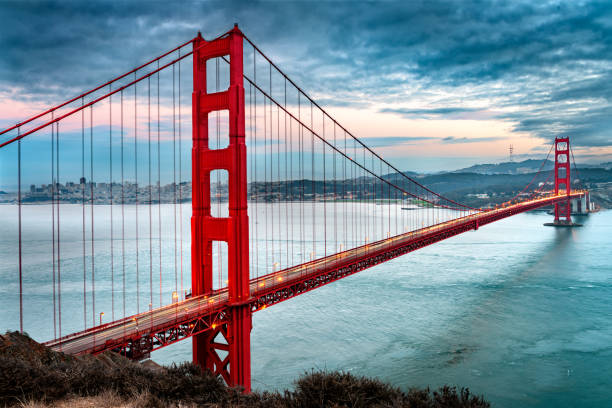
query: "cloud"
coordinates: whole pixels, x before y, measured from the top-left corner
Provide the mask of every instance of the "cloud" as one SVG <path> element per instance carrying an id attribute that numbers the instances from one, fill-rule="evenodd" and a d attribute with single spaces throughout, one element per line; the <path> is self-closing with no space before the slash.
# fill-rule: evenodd
<path id="1" fill-rule="evenodd" d="M 396 113 L 408 118 L 427 118 L 444 116 L 447 117 L 454 117 L 459 115 L 481 111 L 482 109 L 457 107 L 441 107 L 437 108 L 425 108 L 421 109 L 397 108 L 387 108 L 381 109 L 381 112 L 386 113 Z"/>
<path id="2" fill-rule="evenodd" d="M 364 137 L 360 138 L 361 141 L 370 147 L 374 148 L 379 147 L 384 147 L 404 145 L 414 144 L 418 142 L 436 140 L 440 139 L 435 137 L 421 136 L 417 136 L 413 137 L 407 136 L 381 136 L 379 137 Z"/>
<path id="3" fill-rule="evenodd" d="M 497 137 L 459 137 L 450 136 L 442 138 L 442 142 L 448 144 L 471 143 L 487 142 L 494 141 L 498 141 L 501 139 Z"/>
<path id="4" fill-rule="evenodd" d="M 612 146 L 612 139 L 609 135 L 612 87 L 612 3 L 604 1 L 568 2 L 505 2 L 467 0 L 458 3 L 449 1 L 360 3 L 348 2 L 186 2 L 176 3 L 148 2 L 145 8 L 140 2 L 54 2 L 30 1 L 2 3 L 0 17 L 4 35 L 0 39 L 0 87 L 24 90 L 12 99 L 48 104 L 62 100 L 130 69 L 151 57 L 193 37 L 199 28 L 207 39 L 226 31 L 234 22 L 302 87 L 331 106 L 378 109 L 412 118 L 487 119 L 494 110 L 497 119 L 506 121 L 517 135 L 549 140 L 556 135 L 571 135 L 576 146 Z"/>

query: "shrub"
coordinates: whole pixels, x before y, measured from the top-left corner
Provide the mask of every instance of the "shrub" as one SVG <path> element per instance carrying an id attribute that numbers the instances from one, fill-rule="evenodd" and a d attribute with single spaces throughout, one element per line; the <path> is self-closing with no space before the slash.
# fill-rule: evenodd
<path id="1" fill-rule="evenodd" d="M 481 397 L 470 394 L 469 390 L 445 386 L 436 391 L 412 389 L 405 393 L 397 388 L 373 379 L 340 372 L 316 372 L 306 373 L 295 382 L 295 391 L 273 392 L 257 392 L 247 395 L 242 394 L 240 390 L 226 387 L 221 380 L 191 363 L 185 363 L 159 369 L 152 369 L 110 352 L 95 356 L 74 357 L 53 351 L 29 338 L 16 332 L 10 332 L 0 337 L 0 405 L 10 405 L 25 401 L 51 402 L 76 396 L 110 395 L 119 400 L 129 401 L 128 406 L 147 407 L 182 406 L 189 405 L 212 407 L 310 408 L 333 407 L 367 408 L 372 407 L 448 408 L 485 408 L 491 406 Z"/>

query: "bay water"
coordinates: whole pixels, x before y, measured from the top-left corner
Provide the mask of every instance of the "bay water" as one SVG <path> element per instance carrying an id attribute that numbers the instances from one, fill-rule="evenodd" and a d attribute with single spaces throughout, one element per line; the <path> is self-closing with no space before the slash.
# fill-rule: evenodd
<path id="1" fill-rule="evenodd" d="M 539 212 L 518 215 L 427 247 L 253 314 L 252 361 L 253 388 L 262 390 L 291 388 L 298 375 L 313 370 L 339 370 L 381 379 L 401 388 L 454 385 L 482 394 L 497 407 L 612 407 L 612 211 L 605 211 L 576 219 L 584 224 L 582 228 L 560 229 L 543 226 L 552 216 Z M 48 225 L 50 205 L 23 206 L 29 220 L 23 230 L 24 330 L 37 340 L 44 341 L 54 337 L 50 238 L 53 231 Z M 112 311 L 97 304 L 110 296 L 110 287 L 123 287 L 121 274 L 114 275 L 112 284 L 108 268 L 96 272 L 96 316 L 88 303 L 84 322 L 82 294 L 82 251 L 87 264 L 91 263 L 90 240 L 83 250 L 80 217 L 62 216 L 62 269 L 62 335 L 92 325 L 101 317 L 105 323 L 124 314 L 122 298 L 113 299 Z M 184 260 L 174 259 L 174 229 L 164 228 L 161 242 L 140 241 L 139 245 L 159 256 L 160 250 L 164 258 L 162 287 L 147 287 L 146 277 L 160 272 L 144 265 L 142 293 L 135 293 L 133 275 L 127 274 L 127 314 L 136 312 L 133 299 L 139 297 L 138 311 L 146 310 L 152 291 L 153 304 L 170 299 L 180 281 L 180 265 L 183 269 L 183 290 L 189 287 L 188 242 L 184 243 Z M 19 329 L 18 280 L 14 259 L 17 252 L 15 206 L 0 206 L 0 310 L 0 330 Z M 191 341 L 186 340 L 152 353 L 152 359 L 164 365 L 191 359 Z M 107 210 L 96 212 L 95 260 L 111 256 L 109 246 L 103 241 L 111 222 L 103 222 Z M 120 251 L 135 252 L 136 240 L 129 232 L 125 243 L 113 245 L 113 269 L 134 268 L 133 259 L 123 266 Z M 173 216 L 172 206 L 166 206 L 162 223 Z M 188 213 L 185 209 L 183 237 L 188 238 Z M 80 207 L 66 205 L 62 211 L 81 212 Z M 116 212 L 113 219 L 115 235 L 120 229 Z M 134 218 L 128 214 L 128 227 Z M 92 280 L 86 279 L 88 291 Z"/>

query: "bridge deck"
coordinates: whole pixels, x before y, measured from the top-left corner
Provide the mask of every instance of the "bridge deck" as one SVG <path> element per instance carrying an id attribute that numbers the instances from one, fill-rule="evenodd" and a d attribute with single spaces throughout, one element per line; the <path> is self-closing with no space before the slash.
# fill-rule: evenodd
<path id="1" fill-rule="evenodd" d="M 567 195 L 544 197 L 463 217 L 365 245 L 254 279 L 250 283 L 251 297 L 248 302 L 254 312 L 264 308 L 414 250 L 510 216 L 565 200 Z M 229 306 L 227 289 L 223 289 L 206 296 L 192 297 L 180 302 L 66 336 L 46 343 L 51 348 L 71 354 L 97 353 L 107 350 L 117 350 L 135 358 L 172 343 L 213 328 L 226 321 L 226 313 Z M 583 192 L 575 192 L 569 197 L 576 198 L 581 196 Z"/>

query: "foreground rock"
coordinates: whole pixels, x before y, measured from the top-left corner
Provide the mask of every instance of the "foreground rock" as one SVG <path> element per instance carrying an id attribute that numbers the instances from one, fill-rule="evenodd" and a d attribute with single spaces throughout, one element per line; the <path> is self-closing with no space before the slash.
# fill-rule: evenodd
<path id="1" fill-rule="evenodd" d="M 13 331 L 0 336 L 0 406 L 55 407 L 196 407 L 294 407 L 298 408 L 333 407 L 351 407 L 478 408 L 491 406 L 482 397 L 471 395 L 467 389 L 457 390 L 451 387 L 444 387 L 436 391 L 412 389 L 406 393 L 396 388 L 376 380 L 335 372 L 317 372 L 305 375 L 296 381 L 295 390 L 282 393 L 255 392 L 249 395 L 242 395 L 239 390 L 226 387 L 220 380 L 190 363 L 186 363 L 179 366 L 161 367 L 153 363 L 138 364 L 113 353 L 105 353 L 98 356 L 75 357 L 52 351 L 24 335 Z"/>

